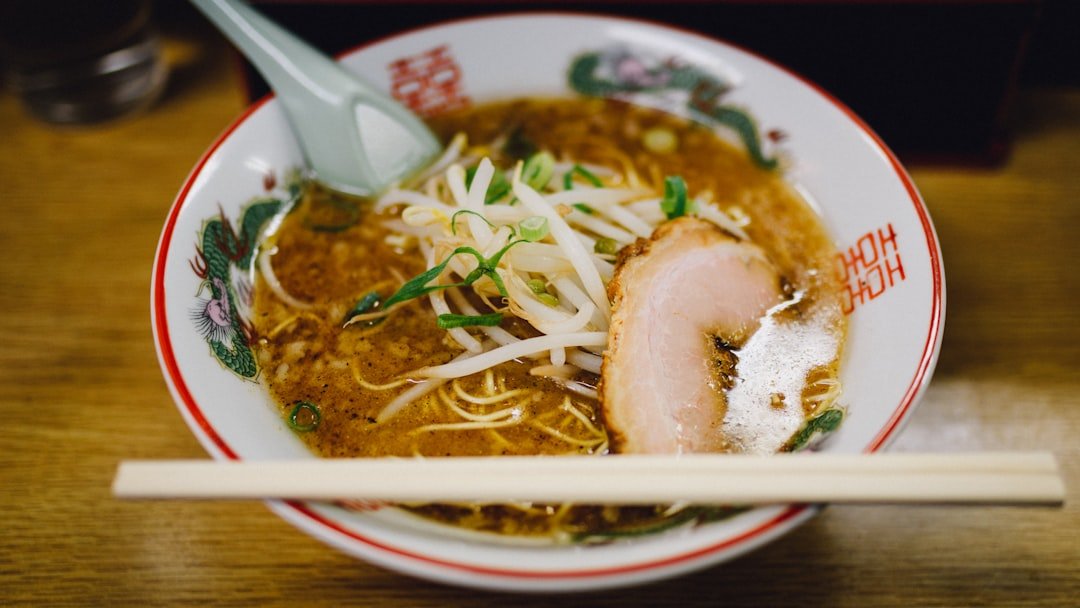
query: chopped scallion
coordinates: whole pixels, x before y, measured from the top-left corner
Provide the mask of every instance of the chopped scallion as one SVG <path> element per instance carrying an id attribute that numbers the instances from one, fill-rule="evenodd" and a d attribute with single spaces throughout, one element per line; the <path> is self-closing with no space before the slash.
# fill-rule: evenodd
<path id="1" fill-rule="evenodd" d="M 501 171 L 496 170 L 493 175 L 485 196 L 484 204 L 489 205 L 495 203 L 507 195 L 511 190 L 511 185 L 504 175 Z M 476 167 L 470 167 L 466 172 L 466 188 L 470 187 L 477 169 Z"/>
<path id="2" fill-rule="evenodd" d="M 452 214 L 450 220 L 452 234 L 456 235 L 456 219 L 459 214 L 468 214 L 476 216 L 489 225 L 493 230 L 497 227 L 480 213 L 471 210 L 463 209 Z"/>
<path id="3" fill-rule="evenodd" d="M 526 161 L 522 169 L 521 179 L 529 186 L 535 190 L 539 191 L 546 187 L 554 173 L 554 158 L 549 152 L 539 152 L 529 157 Z"/>
<path id="4" fill-rule="evenodd" d="M 599 254 L 608 255 L 615 255 L 618 251 L 618 245 L 615 240 L 607 237 L 603 237 L 598 239 L 597 239 L 594 245 L 594 252 Z"/>
<path id="5" fill-rule="evenodd" d="M 463 315 L 446 313 L 448 314 L 440 314 L 437 318 L 437 324 L 440 329 L 449 329 L 473 326 L 496 326 L 500 324 L 502 319 L 502 313 L 495 313 L 480 315 Z"/>
<path id="6" fill-rule="evenodd" d="M 806 422 L 800 430 L 795 433 L 781 449 L 781 451 L 798 451 L 805 448 L 817 437 L 829 434 L 839 427 L 845 416 L 845 411 L 835 408 L 829 408 Z"/>
<path id="7" fill-rule="evenodd" d="M 696 211 L 695 202 L 687 198 L 687 189 L 685 181 L 681 176 L 670 176 L 665 179 L 664 186 L 664 196 L 660 204 L 668 219 L 674 219 Z"/>
<path id="8" fill-rule="evenodd" d="M 295 404 L 288 417 L 288 425 L 295 431 L 303 433 L 312 431 L 318 427 L 321 421 L 321 412 L 316 404 L 306 401 L 298 401 Z"/>
<path id="9" fill-rule="evenodd" d="M 537 297 L 541 302 L 550 307 L 557 307 L 559 303 L 558 298 L 552 294 L 545 291 L 545 292 L 537 294 Z"/>
<path id="10" fill-rule="evenodd" d="M 526 284 L 534 294 L 546 293 L 547 290 L 545 281 L 541 279 L 531 279 L 526 282 Z"/>
<path id="11" fill-rule="evenodd" d="M 575 164 L 572 169 L 565 173 L 563 179 L 564 190 L 569 190 L 573 188 L 573 181 L 575 174 L 580 176 L 590 183 L 594 187 L 599 188 L 603 187 L 603 182 L 594 174 L 580 165 Z"/>
<path id="12" fill-rule="evenodd" d="M 485 258 L 481 253 L 472 247 L 462 246 L 455 249 L 440 263 L 408 281 L 384 302 L 383 307 L 388 308 L 396 304 L 413 299 L 434 291 L 455 287 L 462 287 L 472 285 L 475 281 L 484 276 L 488 276 L 495 285 L 500 295 L 506 298 L 507 294 L 504 282 L 496 271 L 499 262 L 508 250 L 519 243 L 526 242 L 522 238 L 509 243 L 489 258 Z M 460 254 L 469 254 L 477 259 L 477 267 L 459 283 L 432 285 L 427 285 L 442 273 L 453 257 Z"/>
<path id="13" fill-rule="evenodd" d="M 642 139 L 643 145 L 650 151 L 659 154 L 668 154 L 674 152 L 678 146 L 678 139 L 675 133 L 668 129 L 663 127 L 655 127 L 644 132 Z"/>
<path id="14" fill-rule="evenodd" d="M 379 304 L 381 300 L 381 296 L 376 292 L 372 291 L 361 297 L 350 311 L 346 315 L 344 321 L 347 323 L 352 317 L 369 312 Z M 376 319 L 371 324 L 372 326 L 383 319 Z"/>
<path id="15" fill-rule="evenodd" d="M 547 218 L 540 216 L 531 216 L 524 219 L 518 224 L 521 237 L 527 241 L 532 242 L 540 241 L 549 234 L 549 227 Z"/>
<path id="16" fill-rule="evenodd" d="M 463 246 L 457 248 L 440 263 L 408 281 L 384 302 L 384 307 L 389 307 L 401 302 L 416 298 L 436 290 L 456 286 L 463 286 L 472 282 L 453 285 L 443 285 L 430 286 L 426 284 L 437 278 L 444 270 L 454 256 L 463 253 L 473 255 L 479 263 L 478 270 L 482 268 L 485 259 L 479 252 L 472 248 Z"/>
<path id="17" fill-rule="evenodd" d="M 578 202 L 580 203 L 574 203 L 570 206 L 579 211 L 588 215 L 595 215 L 595 210 L 591 207 L 584 203 Z"/>

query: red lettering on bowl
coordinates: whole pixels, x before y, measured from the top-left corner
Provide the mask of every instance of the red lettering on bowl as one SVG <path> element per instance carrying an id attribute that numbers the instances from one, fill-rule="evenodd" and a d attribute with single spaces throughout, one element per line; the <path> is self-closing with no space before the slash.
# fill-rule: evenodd
<path id="1" fill-rule="evenodd" d="M 391 95 L 421 116 L 431 116 L 466 107 L 472 102 L 464 92 L 462 86 L 462 69 L 450 53 L 448 45 L 442 45 L 415 55 L 399 58 L 389 64 L 391 79 Z"/>
<path id="2" fill-rule="evenodd" d="M 890 222 L 885 227 L 869 231 L 863 235 L 851 246 L 837 254 L 835 270 L 843 285 L 842 296 L 842 304 L 845 314 L 851 314 L 858 306 L 862 306 L 881 296 L 889 289 L 906 279 L 906 275 L 897 242 L 897 233 Z"/>

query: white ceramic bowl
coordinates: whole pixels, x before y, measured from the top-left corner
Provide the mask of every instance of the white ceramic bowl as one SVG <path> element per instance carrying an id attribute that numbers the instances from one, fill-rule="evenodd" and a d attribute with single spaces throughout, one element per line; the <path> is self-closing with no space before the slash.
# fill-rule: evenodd
<path id="1" fill-rule="evenodd" d="M 573 95 L 572 85 L 678 111 L 701 98 L 754 117 L 761 134 L 763 156 L 785 158 L 786 177 L 816 206 L 842 253 L 836 267 L 849 284 L 850 331 L 842 373 L 848 419 L 822 449 L 831 452 L 868 452 L 884 448 L 903 426 L 928 383 L 940 345 L 944 315 L 944 282 L 939 248 L 929 216 L 909 176 L 875 134 L 846 107 L 809 82 L 749 52 L 700 35 L 655 24 L 610 17 L 538 14 L 465 20 L 409 32 L 358 48 L 340 58 L 344 66 L 422 109 L 533 94 Z M 245 287 L 232 267 L 243 266 L 251 234 L 242 228 L 242 214 L 263 199 L 284 198 L 282 176 L 303 159 L 278 102 L 271 97 L 251 107 L 217 139 L 192 171 L 168 215 L 155 261 L 152 291 L 153 328 L 164 376 L 186 421 L 214 459 L 313 458 L 282 422 L 242 349 L 213 348 L 206 338 L 209 329 L 226 342 L 241 329 Z M 271 501 L 270 508 L 300 529 L 350 554 L 398 571 L 451 584 L 506 590 L 561 591 L 613 587 L 661 579 L 728 560 L 785 534 L 817 512 L 814 506 L 778 506 L 755 509 L 722 521 L 597 546 L 541 546 L 496 542 L 430 523 L 390 508 L 357 513 L 321 504 Z M 697 94 L 670 76 L 678 67 L 695 69 Z M 218 327 L 196 326 L 192 311 L 200 311 Z"/>

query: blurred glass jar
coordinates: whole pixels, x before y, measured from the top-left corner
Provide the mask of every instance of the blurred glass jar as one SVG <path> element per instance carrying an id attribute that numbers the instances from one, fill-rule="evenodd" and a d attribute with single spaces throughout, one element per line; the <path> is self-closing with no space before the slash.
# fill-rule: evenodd
<path id="1" fill-rule="evenodd" d="M 160 41 L 151 19 L 152 5 L 151 0 L 110 0 L 102 2 L 79 0 L 0 0 L 0 60 L 6 85 L 19 96 L 32 114 L 50 123 L 71 124 L 97 123 L 133 113 L 150 105 L 164 89 L 167 69 L 162 57 Z"/>

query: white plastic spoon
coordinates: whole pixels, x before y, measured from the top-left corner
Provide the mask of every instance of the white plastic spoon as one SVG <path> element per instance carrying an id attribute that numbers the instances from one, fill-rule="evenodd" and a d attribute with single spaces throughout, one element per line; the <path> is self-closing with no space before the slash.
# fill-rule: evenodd
<path id="1" fill-rule="evenodd" d="M 237 47 L 266 79 L 282 102 L 294 131 L 299 139 L 315 179 L 332 189 L 359 195 L 371 195 L 416 172 L 432 161 L 441 150 L 441 144 L 422 121 L 407 109 L 345 69 L 339 64 L 243 3 L 232 0 L 191 0 Z"/>

